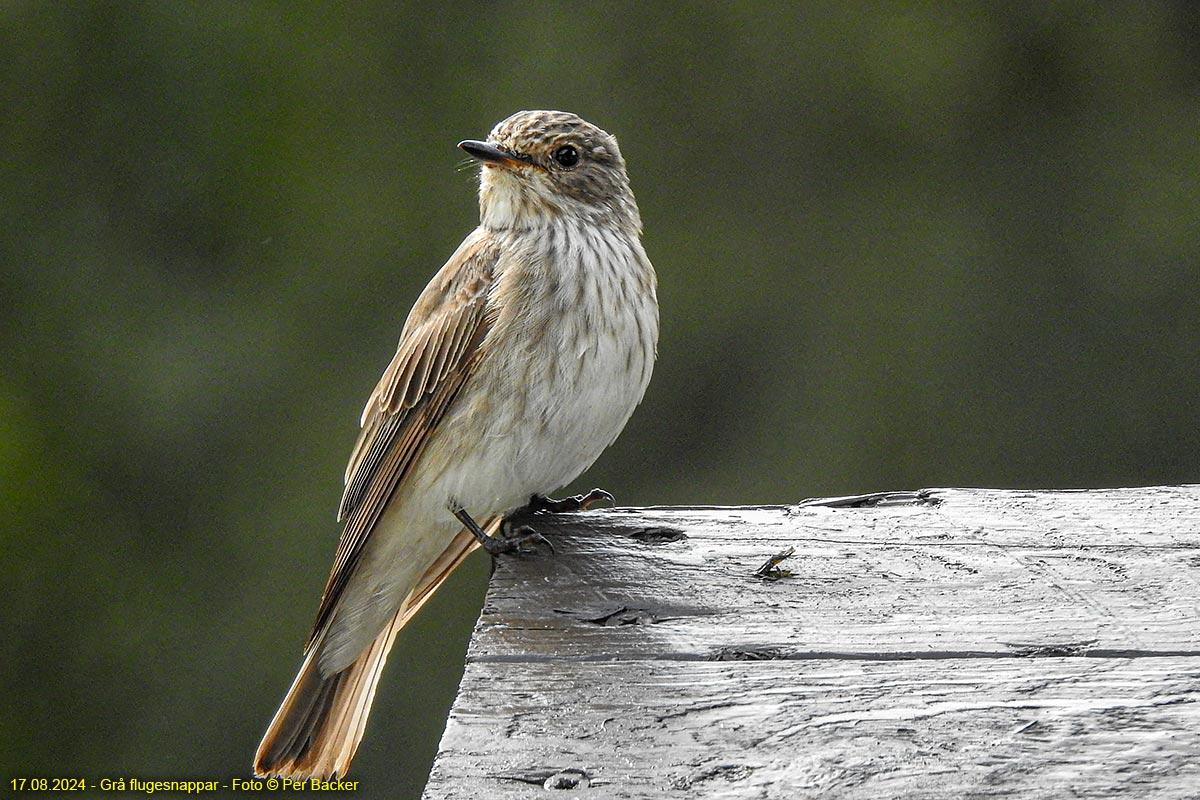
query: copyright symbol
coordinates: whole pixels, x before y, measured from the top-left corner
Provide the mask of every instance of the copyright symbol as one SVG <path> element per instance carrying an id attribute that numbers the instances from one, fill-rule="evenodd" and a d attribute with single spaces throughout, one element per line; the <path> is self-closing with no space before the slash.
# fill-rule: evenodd
<path id="1" fill-rule="evenodd" d="M 279 785 L 279 781 L 275 778 L 270 778 L 266 784 L 267 789 L 272 791 L 277 789 Z"/>

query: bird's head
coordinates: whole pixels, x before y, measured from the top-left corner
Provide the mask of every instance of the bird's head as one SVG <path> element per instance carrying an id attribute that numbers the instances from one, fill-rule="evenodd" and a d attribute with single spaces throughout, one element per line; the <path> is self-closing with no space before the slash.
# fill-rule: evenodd
<path id="1" fill-rule="evenodd" d="M 640 217 L 615 137 L 571 113 L 556 111 L 520 111 L 494 126 L 486 141 L 466 140 L 457 145 L 482 163 L 480 194 L 481 222 L 487 227 L 498 230 L 542 227 L 562 219 L 619 227 L 637 235 L 641 229 Z"/>

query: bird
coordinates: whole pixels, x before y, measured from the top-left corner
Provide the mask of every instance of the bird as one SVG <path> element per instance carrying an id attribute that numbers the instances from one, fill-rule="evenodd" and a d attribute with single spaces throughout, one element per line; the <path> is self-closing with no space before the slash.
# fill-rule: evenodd
<path id="1" fill-rule="evenodd" d="M 382 669 L 398 632 L 474 549 L 482 546 L 495 556 L 525 550 L 537 531 L 509 529 L 503 521 L 522 508 L 545 511 L 579 510 L 612 496 L 601 490 L 556 501 L 549 496 L 584 472 L 617 437 L 644 396 L 657 355 L 659 324 L 656 274 L 642 244 L 642 221 L 616 137 L 570 112 L 527 109 L 498 122 L 485 140 L 463 140 L 457 146 L 479 164 L 479 223 L 429 282 L 410 309 L 395 353 L 366 404 L 346 471 L 338 516 L 344 526 L 299 671 L 255 753 L 256 775 L 321 780 L 344 777 L 361 742 Z"/>

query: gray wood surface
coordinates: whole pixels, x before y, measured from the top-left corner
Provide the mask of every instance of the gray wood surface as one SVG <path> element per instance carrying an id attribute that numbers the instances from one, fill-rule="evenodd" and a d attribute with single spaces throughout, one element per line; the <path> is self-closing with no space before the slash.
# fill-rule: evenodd
<path id="1" fill-rule="evenodd" d="M 548 790 L 604 798 L 1200 797 L 1200 486 L 1069 492 L 940 489 L 751 508 L 650 508 L 536 517 L 531 522 L 553 542 L 556 553 L 499 560 L 468 656 L 467 668 L 426 791 L 426 798 L 539 798 Z M 769 579 L 756 576 L 769 557 L 793 550 Z"/>

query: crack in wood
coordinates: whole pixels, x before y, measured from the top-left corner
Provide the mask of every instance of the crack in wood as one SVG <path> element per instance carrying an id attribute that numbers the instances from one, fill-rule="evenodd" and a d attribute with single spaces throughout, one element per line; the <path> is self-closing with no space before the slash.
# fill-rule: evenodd
<path id="1" fill-rule="evenodd" d="M 824 507 L 838 509 L 852 509 L 881 508 L 903 506 L 924 506 L 935 507 L 941 505 L 945 500 L 934 495 L 934 490 L 925 489 L 916 491 L 890 491 L 831 498 L 808 498 L 797 504 L 796 508 Z"/>
<path id="2" fill-rule="evenodd" d="M 661 527 L 647 527 L 637 529 L 627 535 L 627 537 L 648 545 L 659 545 L 686 540 L 688 536 L 683 531 L 675 528 Z"/>
<path id="3" fill-rule="evenodd" d="M 1030 646 L 1030 650 L 1005 652 L 988 650 L 900 651 L 881 653 L 842 651 L 790 651 L 753 647 L 733 647 L 713 653 L 686 653 L 682 652 L 632 655 L 613 652 L 596 652 L 563 656 L 543 654 L 473 654 L 468 656 L 468 663 L 520 664 L 621 662 L 628 663 L 641 662 L 766 661 L 898 662 L 1051 659 L 1127 660 L 1173 658 L 1200 658 L 1200 650 L 1151 650 L 1100 648 L 1077 652 L 1060 652 L 1054 647 Z M 728 657 L 721 657 L 721 653 L 729 653 Z"/>
<path id="4" fill-rule="evenodd" d="M 581 621 L 607 627 L 631 625 L 651 625 L 662 620 L 653 612 L 646 609 L 630 608 L 622 606 L 612 611 L 593 617 L 574 617 Z"/>
<path id="5" fill-rule="evenodd" d="M 749 648 L 728 647 L 720 649 L 709 656 L 710 661 L 759 661 L 784 659 L 789 658 L 790 654 L 780 648 Z"/>
<path id="6" fill-rule="evenodd" d="M 1023 657 L 1065 657 L 1088 656 L 1090 652 L 1099 642 L 1096 638 L 1081 642 L 1049 643 L 1002 643 L 1011 650 L 1013 655 Z"/>

